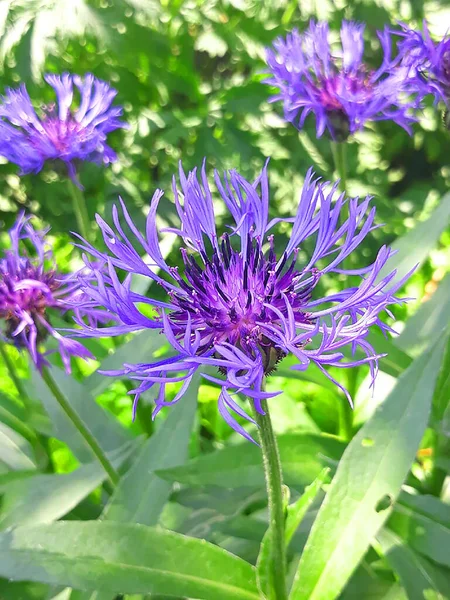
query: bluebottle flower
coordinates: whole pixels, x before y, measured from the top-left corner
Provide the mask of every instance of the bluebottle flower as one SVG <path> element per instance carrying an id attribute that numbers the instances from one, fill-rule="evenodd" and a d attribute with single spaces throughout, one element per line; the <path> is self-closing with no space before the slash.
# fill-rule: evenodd
<path id="1" fill-rule="evenodd" d="M 415 30 L 402 24 L 402 31 L 395 31 L 402 38 L 399 44 L 399 51 L 403 65 L 409 69 L 409 74 L 420 96 L 433 95 L 436 102 L 442 101 L 450 109 L 450 34 L 446 34 L 439 42 L 434 41 L 431 36 L 426 22 L 423 23 L 423 31 Z"/>
<path id="2" fill-rule="evenodd" d="M 96 162 L 108 164 L 117 160 L 116 154 L 107 143 L 107 137 L 110 132 L 126 126 L 119 118 L 122 114 L 122 107 L 111 105 L 117 93 L 108 83 L 95 78 L 91 73 L 82 77 L 65 73 L 60 76 L 53 74 L 47 74 L 44 80 L 55 90 L 58 105 L 53 104 L 42 107 L 38 114 L 33 106 L 25 85 L 21 84 L 18 89 L 7 89 L 0 103 L 0 155 L 19 166 L 21 174 L 40 172 L 47 161 L 59 161 L 66 165 L 71 178 L 76 179 L 76 164 L 82 161 Z M 74 106 L 74 93 L 77 89 L 79 93 L 79 102 Z"/>
<path id="3" fill-rule="evenodd" d="M 102 322 L 95 326 L 77 318 L 83 330 L 74 330 L 75 336 L 113 336 L 149 329 L 161 332 L 173 348 L 170 356 L 140 364 L 126 363 L 121 371 L 106 372 L 111 376 L 125 375 L 137 382 L 134 408 L 142 392 L 155 387 L 155 415 L 162 407 L 179 402 L 196 374 L 219 385 L 218 407 L 225 420 L 246 438 L 251 437 L 235 418 L 235 414 L 252 421 L 252 417 L 236 402 L 235 394 L 242 394 L 251 399 L 256 410 L 262 413 L 261 400 L 281 393 L 264 391 L 264 380 L 288 354 L 297 359 L 293 369 L 304 371 L 314 364 L 348 395 L 327 370 L 330 366 L 351 368 L 368 362 L 375 378 L 378 356 L 366 337 L 371 329 L 391 330 L 379 319 L 381 313 L 400 301 L 395 295 L 404 280 L 394 282 L 395 272 L 380 275 L 393 251 L 383 245 L 372 265 L 345 272 L 342 262 L 353 253 L 374 228 L 375 208 L 370 208 L 370 199 L 347 199 L 344 193 L 337 195 L 337 184 L 320 183 L 309 170 L 306 177 L 295 216 L 286 220 L 291 223 L 290 239 L 278 257 L 275 250 L 275 234 L 271 232 L 282 219 L 269 219 L 269 189 L 266 165 L 253 184 L 232 169 L 222 178 L 215 172 L 215 184 L 231 221 L 224 232 L 217 232 L 214 202 L 204 164 L 199 179 L 196 168 L 187 175 L 179 165 L 180 192 L 174 178 L 173 193 L 181 227 L 161 229 L 161 233 L 178 235 L 183 268 L 168 265 L 161 252 L 156 217 L 162 191 L 156 191 L 150 205 L 144 235 L 134 224 L 122 200 L 113 210 L 113 228 L 97 215 L 97 222 L 108 250 L 104 253 L 82 239 L 79 246 L 96 260 L 93 264 L 85 253 L 86 273 L 90 268 L 90 276 L 80 275 L 81 288 L 90 301 L 85 307 L 95 311 L 104 311 Z M 315 292 L 321 278 L 346 273 L 359 277 L 359 284 L 322 298 Z M 135 273 L 148 278 L 167 296 L 147 297 L 132 290 L 131 279 Z M 172 400 L 166 398 L 167 384 L 181 381 L 181 387 Z M 307 240 L 315 242 L 313 253 L 306 257 Z M 130 236 L 125 232 L 121 219 L 125 221 Z M 108 318 L 114 319 L 110 326 L 104 326 Z"/>
<path id="4" fill-rule="evenodd" d="M 49 336 L 55 339 L 66 371 L 70 372 L 70 356 L 88 358 L 92 355 L 78 341 L 64 337 L 51 324 L 51 312 L 63 314 L 68 310 L 83 306 L 83 294 L 80 290 L 78 279 L 74 274 L 64 275 L 58 273 L 52 252 L 45 241 L 46 230 L 36 231 L 30 223 L 31 218 L 21 213 L 9 233 L 10 247 L 0 259 L 0 334 L 3 339 L 21 349 L 26 349 L 39 370 L 47 363 L 42 347 Z"/>
<path id="5" fill-rule="evenodd" d="M 270 77 L 264 82 L 278 88 L 279 92 L 269 99 L 273 102 L 282 100 L 286 120 L 292 122 L 298 129 L 302 129 L 308 114 L 315 114 L 317 134 L 319 138 L 326 130 L 334 141 L 342 141 L 364 127 L 368 121 L 391 120 L 410 131 L 410 123 L 416 119 L 413 112 L 416 102 L 410 95 L 411 90 L 406 69 L 397 65 L 398 60 L 391 57 L 391 35 L 387 29 L 378 33 L 383 53 L 383 60 L 378 69 L 373 70 L 363 61 L 364 43 L 364 25 L 343 21 L 340 35 L 342 47 L 334 48 L 329 39 L 328 23 L 311 21 L 308 30 L 301 34 L 296 30 L 286 36 L 278 38 L 271 48 L 266 48 L 266 56 Z"/>

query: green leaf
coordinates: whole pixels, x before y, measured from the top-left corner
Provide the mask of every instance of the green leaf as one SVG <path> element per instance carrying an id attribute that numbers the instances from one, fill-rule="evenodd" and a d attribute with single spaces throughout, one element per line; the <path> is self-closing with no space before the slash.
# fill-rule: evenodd
<path id="1" fill-rule="evenodd" d="M 436 245 L 441 235 L 448 225 L 450 218 L 450 193 L 447 193 L 441 200 L 439 204 L 427 220 L 418 224 L 415 228 L 411 230 L 403 236 L 394 241 L 392 248 L 398 251 L 396 255 L 392 257 L 381 271 L 378 277 L 377 281 L 379 281 L 395 269 L 397 269 L 397 273 L 394 281 L 397 281 L 404 276 L 417 265 L 421 265 L 427 257 L 429 253 Z"/>
<path id="2" fill-rule="evenodd" d="M 32 448 L 28 441 L 15 431 L 6 425 L 0 422 L 0 465 L 3 463 L 7 468 L 16 471 L 22 471 L 31 470 L 36 468 Z"/>
<path id="3" fill-rule="evenodd" d="M 157 475 L 165 479 L 191 485 L 205 485 L 209 484 L 224 487 L 241 487 L 244 481 L 247 486 L 264 486 L 264 476 L 260 448 L 246 442 L 236 446 L 228 447 L 213 453 L 190 460 L 185 466 L 156 471 Z M 283 472 L 283 479 L 286 484 L 303 488 L 315 479 L 325 466 L 332 466 L 336 464 L 343 452 L 345 445 L 335 438 L 307 433 L 284 434 L 278 437 L 278 442 Z"/>
<path id="4" fill-rule="evenodd" d="M 169 413 L 167 418 L 154 435 L 149 438 L 143 447 L 141 452 L 128 472 L 121 480 L 102 518 L 114 521 L 140 523 L 144 525 L 156 525 L 158 521 L 162 510 L 169 497 L 172 487 L 172 483 L 161 479 L 153 472 L 158 468 L 169 468 L 184 463 L 187 457 L 189 440 L 196 412 L 199 380 L 191 381 L 190 388 L 183 398 Z"/>
<path id="5" fill-rule="evenodd" d="M 450 296 L 450 274 L 447 274 L 434 293 L 428 301 L 422 304 L 416 313 L 406 322 L 406 326 L 402 332 L 394 341 L 395 345 L 412 355 L 416 356 L 427 346 L 439 339 L 442 334 L 442 329 L 444 325 L 450 322 L 450 302 L 447 301 Z"/>
<path id="6" fill-rule="evenodd" d="M 72 510 L 82 500 L 105 480 L 107 474 L 98 462 L 83 465 L 71 473 L 65 474 L 41 474 L 14 481 L 2 487 L 4 495 L 0 520 L 0 528 L 4 529 L 11 526 L 44 523 L 49 523 L 60 518 Z M 110 458 L 114 466 L 119 467 L 132 451 L 135 444 L 128 442 L 124 448 L 110 454 Z"/>
<path id="7" fill-rule="evenodd" d="M 72 521 L 32 527 L 20 527 L 0 534 L 0 575 L 13 580 L 28 580 L 88 590 L 109 591 L 115 593 L 165 594 L 209 600 L 258 600 L 254 568 L 248 563 L 209 543 L 163 530 L 135 524 L 126 524 L 107 522 L 82 522 Z"/>
<path id="8" fill-rule="evenodd" d="M 397 573 L 406 591 L 409 600 L 447 600 L 450 596 L 450 571 L 441 569 L 416 553 L 401 541 L 403 540 L 385 528 L 377 534 L 377 538 L 388 562 Z"/>
<path id="9" fill-rule="evenodd" d="M 295 503 L 287 507 L 285 529 L 285 538 L 286 548 L 290 544 L 292 540 L 307 512 L 320 490 L 323 484 L 329 477 L 329 468 L 325 468 L 313 482 L 312 484 L 306 487 L 305 491 Z M 267 529 L 262 540 L 256 566 L 257 586 L 264 597 L 271 598 L 273 587 L 269 565 L 271 550 L 271 530 Z"/>
<path id="10" fill-rule="evenodd" d="M 432 425 L 436 428 L 438 435 L 441 434 L 447 439 L 450 435 L 450 336 L 439 376 L 437 382 L 433 399 L 432 412 Z"/>
<path id="11" fill-rule="evenodd" d="M 434 496 L 428 495 L 415 495 L 402 491 L 398 499 L 398 503 L 418 513 L 428 517 L 435 521 L 444 525 L 450 528 L 450 505 L 443 502 Z"/>
<path id="12" fill-rule="evenodd" d="M 132 356 L 134 362 L 150 361 L 154 352 L 166 343 L 166 339 L 155 330 L 148 330 L 136 335 L 129 341 L 120 346 L 114 353 L 106 357 L 102 362 L 98 370 L 87 378 L 84 383 L 91 394 L 95 397 L 104 392 L 112 383 L 114 379 L 101 374 L 99 370 L 117 370 L 123 368 L 123 364 L 130 361 L 130 356 Z"/>
<path id="13" fill-rule="evenodd" d="M 48 586 L 36 583 L 24 582 L 11 582 L 0 579 L 0 598 L 3 600 L 49 600 L 49 588 Z"/>
<path id="14" fill-rule="evenodd" d="M 256 542 L 260 544 L 267 530 L 267 522 L 261 519 L 244 516 L 237 516 L 233 518 L 219 521 L 216 516 L 216 522 L 214 525 L 214 531 L 218 531 L 226 535 L 244 539 Z M 300 554 L 303 549 L 317 511 L 312 510 L 307 513 L 290 542 L 290 550 L 295 553 Z"/>
<path id="15" fill-rule="evenodd" d="M 286 545 L 288 546 L 310 507 L 314 501 L 322 487 L 329 479 L 329 468 L 325 468 L 313 482 L 308 486 L 298 500 L 287 508 L 287 513 L 285 529 L 285 535 Z"/>
<path id="16" fill-rule="evenodd" d="M 87 390 L 85 386 L 57 369 L 52 368 L 51 373 L 57 384 L 69 400 L 74 408 L 96 438 L 102 448 L 106 452 L 122 447 L 131 437 L 130 433 L 125 429 L 113 417 L 97 404 Z M 61 408 L 38 373 L 33 369 L 31 381 L 28 386 L 30 395 L 41 401 L 53 424 L 55 437 L 66 443 L 81 462 L 92 462 L 92 454 L 85 441 Z"/>
<path id="17" fill-rule="evenodd" d="M 356 571 L 348 583 L 340 597 L 340 600 L 362 600 L 361 595 L 362 590 L 364 590 L 364 596 L 363 600 L 408 600 L 404 590 L 400 585 L 379 577 L 374 569 L 369 565 L 363 561 L 361 565 Z"/>
<path id="18" fill-rule="evenodd" d="M 338 596 L 368 548 L 371 540 L 387 518 L 410 468 L 428 421 L 433 391 L 440 365 L 446 339 L 444 338 L 434 348 L 418 358 L 400 378 L 390 395 L 354 438 L 343 455 L 332 483 L 314 524 L 299 565 L 291 594 L 291 600 L 332 600 Z"/>
<path id="19" fill-rule="evenodd" d="M 402 538 L 405 542 L 415 550 L 431 559 L 435 562 L 450 568 L 450 528 L 443 524 L 435 521 L 429 517 L 422 514 L 419 514 L 405 506 L 399 505 L 395 508 L 387 523 L 387 527 Z"/>
<path id="20" fill-rule="evenodd" d="M 33 442 L 36 440 L 36 436 L 33 430 L 25 423 L 26 417 L 26 413 L 24 407 L 5 395 L 0 393 L 0 421 L 21 435 L 29 441 Z"/>
<path id="21" fill-rule="evenodd" d="M 262 598 L 267 598 L 276 600 L 276 598 L 273 594 L 273 577 L 270 570 L 270 562 L 272 539 L 272 535 L 271 531 L 268 527 L 262 540 L 256 564 L 256 576 L 257 586 Z"/>

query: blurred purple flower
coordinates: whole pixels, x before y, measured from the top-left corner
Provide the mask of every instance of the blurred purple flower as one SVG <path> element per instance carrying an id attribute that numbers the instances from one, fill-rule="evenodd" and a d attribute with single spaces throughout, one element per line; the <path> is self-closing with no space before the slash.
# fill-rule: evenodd
<path id="1" fill-rule="evenodd" d="M 117 159 L 116 154 L 106 142 L 108 133 L 127 126 L 118 119 L 122 114 L 122 107 L 111 105 L 117 93 L 109 84 L 96 78 L 91 74 L 86 74 L 84 78 L 66 73 L 60 76 L 52 74 L 45 75 L 45 80 L 55 91 L 57 98 L 57 107 L 53 104 L 42 107 L 42 117 L 35 112 L 24 83 L 17 89 L 8 89 L 0 104 L 0 155 L 19 166 L 21 174 L 36 173 L 42 169 L 46 161 L 61 161 L 66 165 L 71 178 L 75 180 L 76 162 L 81 161 L 111 163 Z M 78 89 L 80 98 L 77 108 L 73 109 L 74 86 Z"/>
<path id="2" fill-rule="evenodd" d="M 295 30 L 285 38 L 279 37 L 272 48 L 265 49 L 270 76 L 265 82 L 279 88 L 279 93 L 271 97 L 269 101 L 283 100 L 285 118 L 299 129 L 303 127 L 306 117 L 311 113 L 315 114 L 318 138 L 327 130 L 334 141 L 343 141 L 350 135 L 363 128 L 367 121 L 392 120 L 410 132 L 409 124 L 415 120 L 411 110 L 417 103 L 407 96 L 410 91 L 406 68 L 398 67 L 391 55 L 391 39 L 388 29 L 378 33 L 383 53 L 382 65 L 375 71 L 370 70 L 363 61 L 364 41 L 364 25 L 343 21 L 341 31 L 341 49 L 334 51 L 329 40 L 328 23 L 311 21 L 308 30 L 302 34 Z"/>
<path id="3" fill-rule="evenodd" d="M 78 279 L 73 275 L 60 275 L 56 270 L 52 252 L 46 247 L 45 238 L 46 231 L 35 231 L 29 222 L 32 217 L 25 217 L 22 212 L 9 233 L 11 246 L 0 259 L 0 335 L 8 342 L 27 350 L 36 366 L 40 369 L 46 364 L 45 356 L 40 352 L 40 345 L 50 336 L 55 339 L 66 371 L 70 373 L 70 356 L 88 358 L 92 355 L 77 341 L 65 338 L 51 326 L 49 313 L 50 309 L 62 313 L 70 309 L 83 306 L 83 295 L 79 288 Z M 34 251 L 32 257 L 28 253 L 26 247 L 33 247 Z"/>
<path id="4" fill-rule="evenodd" d="M 399 45 L 399 50 L 403 65 L 407 67 L 418 92 L 421 97 L 430 94 L 434 96 L 436 102 L 443 101 L 450 109 L 450 34 L 445 35 L 440 42 L 432 41 L 426 22 L 423 23 L 423 32 L 412 29 L 402 24 L 402 31 L 394 31 L 403 38 Z"/>
<path id="5" fill-rule="evenodd" d="M 234 223 L 220 237 L 217 231 L 213 201 L 204 165 L 199 182 L 196 168 L 186 176 L 180 165 L 181 196 L 173 180 L 173 193 L 181 224 L 179 229 L 168 228 L 160 230 L 180 236 L 183 270 L 168 265 L 161 254 L 156 223 L 157 207 L 164 192 L 157 190 L 151 202 L 144 235 L 139 232 L 121 200 L 121 212 L 133 237 L 132 241 L 124 232 L 117 207 L 113 209 L 114 230 L 98 215 L 97 220 L 109 253 L 103 253 L 83 240 L 80 246 L 106 268 L 98 270 L 85 256 L 86 267 L 91 269 L 91 277 L 80 276 L 82 291 L 91 298 L 90 310 L 104 309 L 104 316 L 115 320 L 111 327 L 95 326 L 76 320 L 85 330 L 74 330 L 75 335 L 91 337 L 118 335 L 145 329 L 158 329 L 172 346 L 174 355 L 153 362 L 124 365 L 124 370 L 105 373 L 113 376 L 121 374 L 138 381 L 134 409 L 141 393 L 157 385 L 155 415 L 163 406 L 179 402 L 196 373 L 221 386 L 219 409 L 226 421 L 247 439 L 248 434 L 232 416 L 233 412 L 252 422 L 251 418 L 236 402 L 231 394 L 242 393 L 253 400 L 256 410 L 262 413 L 261 400 L 279 394 L 264 391 L 264 380 L 284 357 L 291 354 L 299 361 L 292 369 L 304 371 L 313 363 L 349 396 L 324 368 L 329 366 L 348 367 L 369 363 L 374 379 L 378 356 L 366 338 L 371 327 L 378 327 L 384 332 L 391 329 L 379 320 L 380 313 L 399 301 L 394 295 L 404 280 L 394 283 L 394 272 L 382 277 L 381 271 L 392 254 L 390 249 L 382 246 L 374 263 L 362 269 L 343 271 L 342 264 L 374 228 L 375 208 L 369 209 L 370 200 L 348 199 L 342 194 L 335 198 L 337 186 L 315 180 L 311 169 L 307 174 L 295 217 L 286 220 L 292 223 L 290 239 L 281 254 L 276 256 L 274 235 L 268 233 L 281 219 L 269 220 L 269 193 L 266 166 L 253 185 L 233 169 L 220 178 L 215 172 L 216 187 Z M 315 289 L 323 276 L 345 273 L 360 277 L 360 283 L 325 298 L 315 297 Z M 145 275 L 168 293 L 165 301 L 147 297 L 131 291 L 132 274 Z M 173 382 L 182 382 L 181 388 L 172 400 L 166 401 L 166 385 Z M 315 237 L 315 248 L 310 257 L 298 253 L 310 236 Z M 128 274 L 122 282 L 117 274 L 124 270 Z M 135 245 L 146 255 L 142 259 Z M 211 374 L 211 367 L 219 371 Z"/>

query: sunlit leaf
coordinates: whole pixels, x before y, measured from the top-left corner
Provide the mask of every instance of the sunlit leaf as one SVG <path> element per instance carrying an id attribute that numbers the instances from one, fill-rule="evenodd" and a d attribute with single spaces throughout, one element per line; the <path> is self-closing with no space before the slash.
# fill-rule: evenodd
<path id="1" fill-rule="evenodd" d="M 314 600 L 325 597 L 330 600 L 337 597 L 368 548 L 371 540 L 390 514 L 396 498 L 406 477 L 419 445 L 429 417 L 434 386 L 440 366 L 446 341 L 445 337 L 432 349 L 417 359 L 399 379 L 397 385 L 385 401 L 353 439 L 340 462 L 335 476 L 315 522 L 300 562 L 290 597 L 294 600 Z"/>
<path id="2" fill-rule="evenodd" d="M 35 580 L 56 585 L 118 593 L 167 594 L 209 600 L 258 600 L 254 569 L 251 565 L 211 544 L 162 530 L 143 526 L 108 522 L 83 522 L 71 521 L 31 527 L 20 527 L 0 534 L 0 575 L 13 580 Z"/>

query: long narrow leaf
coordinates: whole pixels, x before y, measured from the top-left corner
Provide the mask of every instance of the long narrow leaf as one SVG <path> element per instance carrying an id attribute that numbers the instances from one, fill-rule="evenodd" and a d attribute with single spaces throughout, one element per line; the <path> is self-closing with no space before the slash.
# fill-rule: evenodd
<path id="1" fill-rule="evenodd" d="M 290 600 L 332 600 L 338 596 L 368 548 L 371 540 L 386 520 L 410 468 L 429 418 L 432 396 L 446 341 L 444 335 L 439 344 L 416 360 L 399 379 L 395 388 L 369 421 L 362 428 L 349 445 L 340 463 L 333 481 L 315 522 L 300 562 L 291 593 Z"/>
<path id="2" fill-rule="evenodd" d="M 208 600 L 258 600 L 254 568 L 248 563 L 213 545 L 200 540 L 145 526 L 105 522 L 84 522 L 72 521 L 32 527 L 22 527 L 0 534 L 0 576 L 15 580 L 28 580 L 88 590 L 109 591 L 113 593 L 164 594 Z"/>

